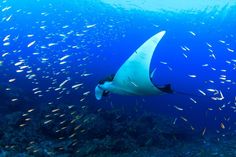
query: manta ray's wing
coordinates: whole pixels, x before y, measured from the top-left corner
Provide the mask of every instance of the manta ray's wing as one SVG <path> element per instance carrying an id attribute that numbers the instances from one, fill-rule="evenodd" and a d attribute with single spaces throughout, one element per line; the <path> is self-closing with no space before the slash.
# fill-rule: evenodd
<path id="1" fill-rule="evenodd" d="M 162 92 L 157 88 L 153 84 L 150 79 L 150 72 L 149 70 L 152 57 L 156 47 L 164 35 L 166 31 L 162 31 L 153 36 L 140 46 L 126 61 L 119 69 L 116 74 L 113 81 L 113 84 L 126 91 L 131 94 L 140 95 L 161 94 Z"/>

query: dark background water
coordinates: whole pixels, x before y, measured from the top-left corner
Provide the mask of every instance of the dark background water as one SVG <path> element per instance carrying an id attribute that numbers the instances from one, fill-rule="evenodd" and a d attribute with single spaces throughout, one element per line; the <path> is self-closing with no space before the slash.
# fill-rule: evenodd
<path id="1" fill-rule="evenodd" d="M 224 122 L 227 131 L 234 126 L 235 116 L 233 107 L 235 102 L 236 87 L 234 83 L 235 79 L 235 63 L 231 59 L 236 59 L 235 52 L 229 52 L 226 48 L 236 49 L 235 38 L 236 32 L 235 5 L 231 3 L 222 3 L 223 6 L 211 7 L 206 4 L 205 9 L 199 11 L 185 10 L 172 11 L 165 9 L 154 11 L 125 9 L 121 7 L 115 7 L 99 1 L 66 1 L 62 0 L 54 1 L 41 0 L 23 1 L 9 0 L 1 3 L 1 9 L 12 6 L 9 10 L 1 12 L 0 32 L 1 40 L 10 33 L 10 46 L 3 46 L 3 40 L 0 41 L 0 47 L 1 55 L 9 51 L 9 55 L 0 58 L 3 63 L 0 67 L 1 76 L 1 84 L 22 89 L 23 95 L 31 98 L 35 101 L 23 107 L 38 106 L 43 107 L 52 101 L 54 105 L 63 104 L 71 104 L 80 105 L 87 104 L 95 108 L 110 108 L 111 104 L 117 107 L 123 107 L 128 110 L 135 108 L 145 111 L 151 111 L 157 114 L 162 113 L 174 119 L 178 116 L 177 123 L 187 123 L 178 118 L 182 116 L 188 119 L 187 125 L 191 124 L 196 128 L 201 129 L 206 127 L 213 130 L 220 129 L 220 122 Z M 100 101 L 94 100 L 94 88 L 99 80 L 115 72 L 130 55 L 146 40 L 153 35 L 162 30 L 166 30 L 166 34 L 158 46 L 152 60 L 151 69 L 158 68 L 154 77 L 154 82 L 160 84 L 171 84 L 174 90 L 191 94 L 193 99 L 197 101 L 195 105 L 188 96 L 179 94 L 171 95 L 141 97 L 112 95 Z M 14 64 L 22 58 L 36 76 L 31 80 L 26 78 L 27 72 L 16 73 L 17 68 Z M 225 98 L 221 101 L 215 101 L 211 99 L 212 93 L 206 92 L 208 96 L 202 96 L 198 89 L 205 91 L 210 88 L 221 90 Z M 61 94 L 54 89 L 70 76 L 70 81 L 65 84 L 65 88 Z M 43 97 L 39 97 L 32 93 L 32 89 L 37 87 L 41 89 Z M 219 75 L 226 75 L 231 82 L 220 83 Z M 70 55 L 66 64 L 61 65 L 59 59 L 66 55 Z M 83 83 L 82 89 L 74 90 L 70 87 L 77 83 Z M 206 43 L 210 44 L 217 59 L 210 58 L 211 53 Z M 186 52 L 182 50 L 180 46 L 186 46 L 191 50 Z M 35 40 L 37 42 L 28 49 L 27 44 Z M 92 73 L 93 75 L 86 77 L 80 77 L 84 73 Z M 8 80 L 16 77 L 16 82 L 9 84 Z M 181 107 L 183 111 L 175 110 L 174 105 Z M 92 91 L 87 97 L 82 94 L 88 91 Z M 4 18 L 12 15 L 11 19 L 7 22 Z M 191 74 L 197 75 L 197 78 L 189 78 Z M 97 24 L 90 29 L 86 27 L 93 24 Z M 225 104 L 227 106 L 221 110 L 218 108 Z M 54 46 L 47 46 L 51 43 L 58 43 Z M 28 34 L 34 34 L 34 37 L 27 37 Z M 202 67 L 203 64 L 209 64 L 209 67 Z M 161 61 L 169 63 L 167 65 L 161 64 Z M 195 32 L 196 36 L 192 35 L 189 31 Z M 42 58 L 47 58 L 47 61 L 42 61 Z M 207 80 L 212 80 L 216 83 L 211 83 Z M 207 109 L 213 107 L 213 112 Z M 32 55 L 37 51 L 39 55 Z M 188 58 L 184 57 L 182 53 L 186 54 Z M 46 91 L 51 86 L 52 90 Z M 225 43 L 218 41 L 223 39 Z M 225 61 L 231 61 L 230 65 Z M 222 69 L 228 70 L 222 73 Z M 212 71 L 211 67 L 217 69 Z"/>

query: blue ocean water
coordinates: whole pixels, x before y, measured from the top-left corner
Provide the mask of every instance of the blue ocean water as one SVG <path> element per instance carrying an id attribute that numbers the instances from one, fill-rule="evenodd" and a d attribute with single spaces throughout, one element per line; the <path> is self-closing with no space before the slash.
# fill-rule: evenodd
<path id="1" fill-rule="evenodd" d="M 160 114 L 169 118 L 172 125 L 182 126 L 182 133 L 191 134 L 198 136 L 215 136 L 220 139 L 235 132 L 235 114 L 236 88 L 235 84 L 236 64 L 235 45 L 236 25 L 236 3 L 232 1 L 219 1 L 215 2 L 209 1 L 191 2 L 179 1 L 179 3 L 168 1 L 164 2 L 148 1 L 143 1 L 81 0 L 73 0 L 69 1 L 61 0 L 54 1 L 42 0 L 21 1 L 11 0 L 3 0 L 0 4 L 1 15 L 0 28 L 0 73 L 0 93 L 2 117 L 8 114 L 18 112 L 24 113 L 32 109 L 39 112 L 49 109 L 61 108 L 73 105 L 79 113 L 82 107 L 92 110 L 100 109 L 110 111 L 121 109 L 125 112 L 132 114 L 131 110 L 138 110 L 137 114 L 150 113 L 156 115 Z M 111 74 L 115 74 L 118 69 L 135 50 L 153 35 L 163 30 L 167 32 L 156 48 L 152 61 L 150 69 L 158 68 L 152 81 L 160 85 L 171 84 L 174 91 L 181 92 L 186 94 L 167 94 L 160 96 L 124 96 L 111 94 L 99 101 L 95 99 L 94 89 L 98 82 Z M 40 119 L 36 113 L 31 118 Z M 2 143 L 2 150 L 6 144 Z"/>

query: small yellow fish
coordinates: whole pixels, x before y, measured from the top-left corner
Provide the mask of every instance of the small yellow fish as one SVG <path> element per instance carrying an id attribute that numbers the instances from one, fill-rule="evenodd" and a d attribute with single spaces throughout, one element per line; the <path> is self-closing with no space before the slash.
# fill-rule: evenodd
<path id="1" fill-rule="evenodd" d="M 18 126 L 22 127 L 26 126 L 26 124 L 21 124 Z"/>
<path id="2" fill-rule="evenodd" d="M 29 113 L 34 111 L 34 109 L 29 109 L 28 111 Z"/>
<path id="3" fill-rule="evenodd" d="M 181 108 L 175 105 L 174 108 L 175 108 L 180 111 L 183 111 L 183 108 Z"/>
<path id="4" fill-rule="evenodd" d="M 26 118 L 25 121 L 30 121 L 32 119 L 30 118 Z"/>
<path id="5" fill-rule="evenodd" d="M 100 108 L 96 111 L 98 112 L 101 112 L 102 108 Z"/>
<path id="6" fill-rule="evenodd" d="M 63 138 L 65 137 L 61 137 L 57 139 L 62 140 L 65 139 Z"/>
<path id="7" fill-rule="evenodd" d="M 61 130 L 67 129 L 66 128 L 66 127 L 62 127 Z"/>
<path id="8" fill-rule="evenodd" d="M 195 129 L 192 125 L 190 126 L 192 131 L 196 130 Z"/>
<path id="9" fill-rule="evenodd" d="M 84 129 L 79 132 L 83 133 L 87 130 Z"/>
<path id="10" fill-rule="evenodd" d="M 52 120 L 48 120 L 44 122 L 44 124 L 48 124 L 48 123 L 52 122 Z"/>
<path id="11" fill-rule="evenodd" d="M 21 116 L 27 116 L 29 114 L 24 114 Z"/>
<path id="12" fill-rule="evenodd" d="M 74 131 L 78 130 L 81 126 L 82 125 L 78 125 L 78 126 L 74 128 Z"/>
<path id="13" fill-rule="evenodd" d="M 54 109 L 53 108 L 52 113 L 59 111 L 61 109 Z"/>
<path id="14" fill-rule="evenodd" d="M 186 122 L 189 121 L 187 119 L 181 116 L 180 118 Z"/>
<path id="15" fill-rule="evenodd" d="M 220 125 L 222 129 L 225 129 L 225 126 L 222 122 Z"/>
<path id="16" fill-rule="evenodd" d="M 74 133 L 70 135 L 69 138 L 72 138 L 76 136 L 76 133 Z"/>
<path id="17" fill-rule="evenodd" d="M 204 136 L 206 131 L 206 129 L 205 127 L 202 133 L 202 136 Z"/>

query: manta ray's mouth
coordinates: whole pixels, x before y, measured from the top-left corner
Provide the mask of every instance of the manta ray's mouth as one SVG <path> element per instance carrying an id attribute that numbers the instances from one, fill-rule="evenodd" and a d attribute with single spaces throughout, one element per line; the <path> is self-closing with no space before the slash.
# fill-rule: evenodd
<path id="1" fill-rule="evenodd" d="M 104 91 L 100 86 L 99 83 L 95 88 L 95 96 L 97 100 L 101 100 L 103 95 Z"/>

